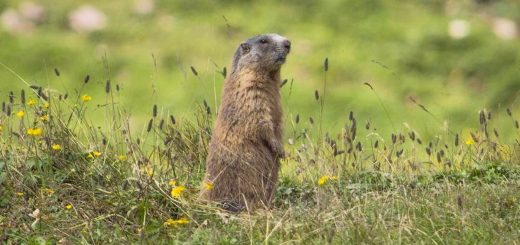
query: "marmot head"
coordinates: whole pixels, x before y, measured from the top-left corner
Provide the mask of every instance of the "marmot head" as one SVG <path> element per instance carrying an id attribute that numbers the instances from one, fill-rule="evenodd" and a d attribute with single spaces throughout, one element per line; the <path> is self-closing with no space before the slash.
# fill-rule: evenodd
<path id="1" fill-rule="evenodd" d="M 240 44 L 234 55 L 233 66 L 232 72 L 238 71 L 245 68 L 261 71 L 271 72 L 280 70 L 281 65 L 286 61 L 286 57 L 290 50 L 291 45 L 290 41 L 286 38 L 277 34 L 262 34 L 251 38 Z"/>

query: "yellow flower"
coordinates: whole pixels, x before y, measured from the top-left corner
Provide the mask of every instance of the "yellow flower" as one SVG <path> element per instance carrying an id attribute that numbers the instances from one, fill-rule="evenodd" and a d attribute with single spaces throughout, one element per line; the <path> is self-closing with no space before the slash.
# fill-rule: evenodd
<path id="1" fill-rule="evenodd" d="M 172 188 L 171 192 L 171 196 L 174 198 L 178 198 L 181 197 L 182 193 L 187 189 L 183 186 L 177 186 L 173 188 Z"/>
<path id="2" fill-rule="evenodd" d="M 81 97 L 82 101 L 87 102 L 91 100 L 93 98 L 91 96 L 84 94 L 86 95 L 84 95 Z"/>
<path id="3" fill-rule="evenodd" d="M 45 107 L 43 108 L 47 108 L 45 109 L 49 108 L 50 104 L 47 102 L 45 102 L 43 106 Z"/>
<path id="4" fill-rule="evenodd" d="M 102 155 L 102 153 L 98 151 L 91 151 L 93 152 L 89 153 L 88 157 L 91 158 L 93 158 L 98 157 Z"/>
<path id="5" fill-rule="evenodd" d="M 25 114 L 24 111 L 20 111 L 16 113 L 17 117 L 22 118 L 23 118 Z"/>
<path id="6" fill-rule="evenodd" d="M 473 139 L 471 137 L 467 139 L 465 143 L 467 144 L 465 145 L 473 145 L 475 143 Z"/>
<path id="7" fill-rule="evenodd" d="M 23 192 L 16 192 L 16 195 L 21 197 L 25 195 L 25 193 Z"/>
<path id="8" fill-rule="evenodd" d="M 42 121 L 48 121 L 49 119 L 48 115 L 42 115 L 39 119 Z"/>
<path id="9" fill-rule="evenodd" d="M 167 227 L 167 226 L 171 226 L 175 225 L 176 221 L 170 218 L 166 220 L 163 225 Z"/>
<path id="10" fill-rule="evenodd" d="M 154 171 L 153 167 L 149 164 L 145 166 L 144 169 L 145 173 L 150 177 L 153 176 Z"/>
<path id="11" fill-rule="evenodd" d="M 43 131 L 41 128 L 30 128 L 28 129 L 27 130 L 27 134 L 30 136 L 41 136 Z"/>
<path id="12" fill-rule="evenodd" d="M 334 176 L 323 175 L 325 176 L 320 177 L 318 181 L 318 185 L 321 186 L 325 185 L 329 180 L 335 180 L 338 178 Z"/>
<path id="13" fill-rule="evenodd" d="M 69 210 L 73 208 L 73 205 L 69 203 L 70 204 L 65 205 L 65 207 L 68 211 Z"/>
<path id="14" fill-rule="evenodd" d="M 171 219 L 172 218 L 168 219 L 164 222 L 164 226 L 167 227 L 174 227 L 178 225 L 182 225 L 190 223 L 188 222 L 190 221 L 186 218 L 181 218 L 177 220 Z"/>
<path id="15" fill-rule="evenodd" d="M 50 196 L 54 194 L 54 190 L 49 188 L 42 188 L 40 189 L 42 193 L 48 195 L 46 196 Z"/>
<path id="16" fill-rule="evenodd" d="M 170 179 L 168 183 L 168 185 L 174 187 L 172 186 L 176 186 L 176 180 L 174 179 Z"/>
<path id="17" fill-rule="evenodd" d="M 52 147 L 53 150 L 57 151 L 61 150 L 61 146 L 58 144 L 53 144 Z"/>
<path id="18" fill-rule="evenodd" d="M 28 100 L 27 105 L 32 106 L 36 104 L 38 102 L 36 100 L 31 98 L 31 99 Z"/>
<path id="19" fill-rule="evenodd" d="M 210 190 L 214 188 L 214 187 L 213 183 L 208 182 L 204 182 L 203 185 L 206 190 Z"/>
<path id="20" fill-rule="evenodd" d="M 118 158 L 118 160 L 123 161 L 124 161 L 128 158 L 124 155 L 119 155 Z"/>

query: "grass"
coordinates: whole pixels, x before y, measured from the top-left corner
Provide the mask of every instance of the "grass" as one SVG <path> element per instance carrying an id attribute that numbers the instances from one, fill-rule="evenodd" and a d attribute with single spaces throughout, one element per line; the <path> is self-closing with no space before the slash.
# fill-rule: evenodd
<path id="1" fill-rule="evenodd" d="M 47 17 L 27 34 L 15 34 L 0 28 L 0 99 L 0 244 L 90 243 L 287 244 L 335 244 L 384 243 L 423 244 L 518 244 L 520 236 L 520 151 L 518 62 L 520 58 L 517 39 L 507 41 L 498 39 L 492 32 L 492 20 L 501 17 L 518 20 L 520 4 L 514 1 L 282 1 L 243 2 L 231 1 L 156 1 L 156 11 L 141 17 L 124 1 L 89 1 L 107 15 L 107 29 L 88 34 L 75 33 L 67 25 L 67 13 L 79 6 L 73 2 L 49 0 L 41 4 L 48 10 Z M 222 73 L 239 42 L 255 34 L 277 32 L 291 39 L 294 48 L 281 74 L 288 80 L 282 88 L 287 158 L 283 161 L 273 209 L 232 216 L 214 206 L 197 200 L 200 188 L 212 188 L 202 184 L 206 153 L 224 77 Z M 471 27 L 468 37 L 458 40 L 448 37 L 447 26 L 454 19 L 464 19 Z M 19 8 L 19 0 L 0 1 L 0 11 Z"/>
<path id="2" fill-rule="evenodd" d="M 502 112 L 509 106 L 516 114 L 520 113 L 518 73 L 520 56 L 517 39 L 507 41 L 497 38 L 491 29 L 494 18 L 502 17 L 514 20 L 520 19 L 520 2 L 516 1 L 393 1 L 295 1 L 214 1 L 202 0 L 189 2 L 157 0 L 155 11 L 143 17 L 134 12 L 133 1 L 115 0 L 110 2 L 97 0 L 87 2 L 107 14 L 107 28 L 88 34 L 75 33 L 68 25 L 68 14 L 84 3 L 49 0 L 39 2 L 47 11 L 47 17 L 30 32 L 25 34 L 10 33 L 0 27 L 0 61 L 17 71 L 32 85 L 49 87 L 62 91 L 73 91 L 86 75 L 91 74 L 91 83 L 84 90 L 95 98 L 103 97 L 103 85 L 108 78 L 126 93 L 119 101 L 132 116 L 132 124 L 141 127 L 149 122 L 149 99 L 172 114 L 193 120 L 190 110 L 206 100 L 214 109 L 217 104 L 213 98 L 214 85 L 219 92 L 224 79 L 219 73 L 225 66 L 229 70 L 232 55 L 240 42 L 258 33 L 280 33 L 292 41 L 292 51 L 281 75 L 293 82 L 292 95 L 288 96 L 288 85 L 283 91 L 286 115 L 317 119 L 319 112 L 311 98 L 315 90 L 321 90 L 323 75 L 321 68 L 325 57 L 329 58 L 327 102 L 328 106 L 322 115 L 323 130 L 338 133 L 344 119 L 352 109 L 364 120 L 369 120 L 385 135 L 397 130 L 406 130 L 399 122 L 405 122 L 427 134 L 443 126 L 444 121 L 455 131 L 478 129 L 478 122 L 472 119 L 482 107 L 494 112 Z M 10 73 L 0 68 L 0 97 L 5 98 L 9 93 L 26 87 Z M 453 39 L 448 34 L 449 22 L 457 19 L 466 20 L 471 29 L 469 35 L 463 39 Z M 388 115 L 397 125 L 392 126 L 374 94 L 365 86 L 365 82 L 372 84 L 388 109 Z M 437 122 L 410 102 L 409 96 L 425 105 L 441 122 Z M 6 0 L 0 3 L 0 13 L 8 9 L 19 10 L 20 1 Z M 509 129 L 508 117 L 494 117 L 494 123 L 504 130 Z M 103 125 L 104 116 L 93 113 L 90 117 L 93 123 Z M 53 77 L 54 66 L 63 71 L 59 79 Z M 199 72 L 197 77 L 191 71 L 191 66 Z M 513 133 L 503 131 L 504 136 Z M 446 11 L 450 5 L 453 11 Z"/>
<path id="3" fill-rule="evenodd" d="M 189 119 L 175 117 L 156 105 L 151 104 L 148 124 L 141 130 L 133 128 L 126 108 L 119 103 L 124 94 L 108 80 L 102 87 L 106 95 L 92 98 L 83 89 L 92 82 L 86 76 L 81 86 L 72 92 L 63 92 L 51 88 L 33 87 L 11 94 L 2 106 L 0 150 L 0 241 L 10 244 L 25 243 L 168 243 L 172 242 L 240 244 L 247 243 L 437 243 L 493 243 L 516 244 L 520 238 L 520 149 L 518 121 L 509 109 L 501 113 L 511 121 L 509 129 L 494 129 L 494 115 L 483 109 L 478 116 L 479 129 L 469 132 L 454 132 L 450 127 L 439 131 L 435 137 L 422 137 L 420 131 L 412 128 L 381 136 L 373 123 L 351 113 L 335 135 L 320 130 L 321 119 L 288 118 L 286 133 L 288 158 L 284 158 L 273 210 L 231 215 L 196 199 L 201 186 L 207 149 L 215 113 L 207 102 L 198 105 Z M 330 103 L 323 90 L 314 95 L 318 110 L 325 111 Z M 105 117 L 104 124 L 98 126 L 89 119 L 94 115 Z M 515 133 L 506 137 L 499 135 L 502 130 Z M 427 107 L 416 102 L 419 108 L 428 112 Z M 55 76 L 60 77 L 60 70 L 54 69 Z"/>

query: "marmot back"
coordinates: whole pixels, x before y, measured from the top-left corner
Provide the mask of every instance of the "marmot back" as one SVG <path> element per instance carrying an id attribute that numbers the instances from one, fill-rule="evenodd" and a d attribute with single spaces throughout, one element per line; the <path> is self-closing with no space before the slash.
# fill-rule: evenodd
<path id="1" fill-rule="evenodd" d="M 222 101 L 210 144 L 205 178 L 205 182 L 212 183 L 213 189 L 202 191 L 202 197 L 209 201 L 218 202 L 224 209 L 234 212 L 238 212 L 247 209 L 251 210 L 260 207 L 269 207 L 276 189 L 279 167 L 279 160 L 284 154 L 282 139 L 282 110 L 279 91 L 280 83 L 280 70 L 290 50 L 290 43 L 288 39 L 276 34 L 266 34 L 253 37 L 240 44 L 235 53 L 231 72 L 225 82 L 222 95 Z"/>

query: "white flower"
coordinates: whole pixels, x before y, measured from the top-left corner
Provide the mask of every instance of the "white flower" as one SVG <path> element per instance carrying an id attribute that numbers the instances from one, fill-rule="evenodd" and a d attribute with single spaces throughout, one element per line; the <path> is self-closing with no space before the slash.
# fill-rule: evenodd
<path id="1" fill-rule="evenodd" d="M 510 19 L 502 18 L 497 18 L 493 20 L 493 24 L 492 25 L 493 31 L 498 38 L 505 40 L 511 40 L 515 38 L 518 34 L 517 26 L 515 22 Z"/>
<path id="2" fill-rule="evenodd" d="M 34 23 L 42 23 L 45 18 L 45 10 L 43 6 L 32 2 L 24 2 L 20 5 L 19 10 L 21 15 L 26 19 Z"/>
<path id="3" fill-rule="evenodd" d="M 106 15 L 95 7 L 88 5 L 84 5 L 72 11 L 69 15 L 69 24 L 72 29 L 78 32 L 87 33 L 101 30 L 106 27 Z"/>
<path id="4" fill-rule="evenodd" d="M 469 35 L 470 30 L 469 29 L 469 23 L 465 20 L 460 19 L 456 19 L 449 22 L 448 32 L 450 37 L 454 39 L 461 39 Z"/>
<path id="5" fill-rule="evenodd" d="M 155 9 L 155 1 L 153 0 L 136 0 L 134 6 L 134 12 L 140 15 L 147 15 L 152 13 Z"/>
<path id="6" fill-rule="evenodd" d="M 13 9 L 7 9 L 1 14 L 0 19 L 0 21 L 4 29 L 5 29 L 10 32 L 15 33 L 22 33 L 31 31 L 33 28 L 33 24 L 23 19 L 17 11 Z"/>

